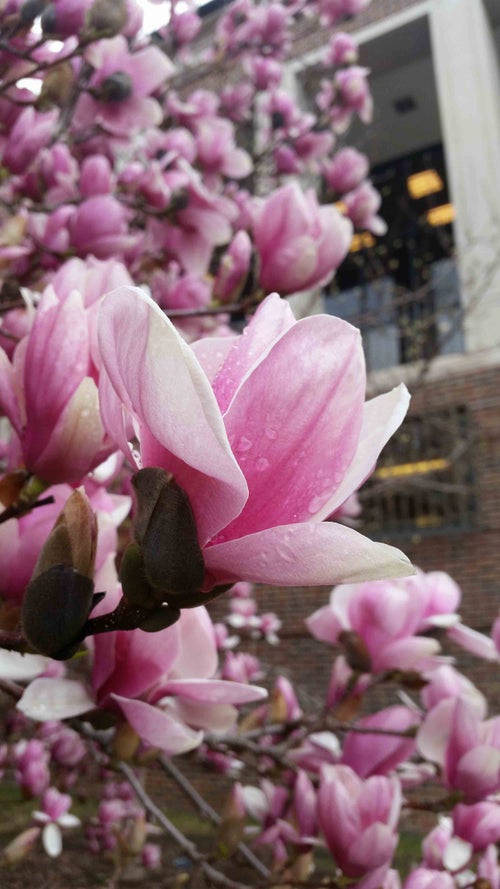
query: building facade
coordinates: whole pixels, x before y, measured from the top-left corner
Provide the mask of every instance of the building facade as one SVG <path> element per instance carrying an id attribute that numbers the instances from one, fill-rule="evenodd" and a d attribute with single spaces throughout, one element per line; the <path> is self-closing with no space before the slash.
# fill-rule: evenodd
<path id="1" fill-rule="evenodd" d="M 500 5 L 496 0 L 375 0 L 363 14 L 348 24 L 360 45 L 361 63 L 370 68 L 375 110 L 374 124 L 349 139 L 370 156 L 374 180 L 383 197 L 381 213 L 389 225 L 386 237 L 376 239 L 368 234 L 353 244 L 351 255 L 326 294 L 326 309 L 359 325 L 363 335 L 372 395 L 405 381 L 413 396 L 409 417 L 396 437 L 387 445 L 373 477 L 360 493 L 363 509 L 358 529 L 370 536 L 401 547 L 422 570 L 446 570 L 463 588 L 462 618 L 478 630 L 487 631 L 500 608 L 500 215 Z M 331 655 L 307 638 L 302 620 L 326 600 L 327 591 L 285 590 L 272 593 L 269 603 L 283 618 L 285 633 L 281 646 L 273 653 L 259 646 L 259 654 L 274 667 L 300 660 L 305 694 L 318 695 L 327 682 Z M 305 29 L 297 38 L 289 76 L 305 95 L 316 74 L 323 36 Z M 489 681 L 490 673 L 480 664 L 470 666 L 475 679 Z"/>

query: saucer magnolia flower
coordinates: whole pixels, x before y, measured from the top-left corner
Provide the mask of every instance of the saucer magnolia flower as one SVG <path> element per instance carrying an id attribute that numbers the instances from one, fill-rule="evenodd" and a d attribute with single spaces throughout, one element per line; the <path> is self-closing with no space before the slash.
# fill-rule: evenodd
<path id="1" fill-rule="evenodd" d="M 355 634 L 362 648 L 366 664 L 365 670 L 376 673 L 386 670 L 428 670 L 439 665 L 435 657 L 441 649 L 437 640 L 420 634 L 434 627 L 447 627 L 460 620 L 454 612 L 460 600 L 460 590 L 450 577 L 442 572 L 425 573 L 418 570 L 414 576 L 396 580 L 341 585 L 332 591 L 329 604 L 314 612 L 307 620 L 308 629 L 315 638 L 331 644 L 342 643 L 345 633 Z"/>
<path id="2" fill-rule="evenodd" d="M 417 736 L 418 750 L 423 757 L 437 763 L 441 769 L 443 782 L 449 789 L 462 791 L 465 802 L 475 802 L 500 791 L 500 717 L 482 722 L 483 710 L 482 702 L 470 698 L 446 698 L 436 705 L 426 716 Z"/>
<path id="3" fill-rule="evenodd" d="M 397 829 L 402 799 L 399 781 L 395 777 L 373 776 L 363 781 L 352 769 L 345 765 L 324 766 L 321 774 L 318 795 L 318 821 L 328 847 L 346 877 L 363 877 L 369 874 L 375 879 L 362 884 L 373 888 L 381 885 L 390 863 L 398 841 Z"/>
<path id="4" fill-rule="evenodd" d="M 148 46 L 131 54 L 125 37 L 121 34 L 109 39 L 101 40 L 90 45 L 86 51 L 86 60 L 94 69 L 90 84 L 91 90 L 80 95 L 75 112 L 75 127 L 100 125 L 110 134 L 120 137 L 128 137 L 132 132 L 161 122 L 161 110 L 159 104 L 150 96 L 173 74 L 174 66 L 158 47 Z"/>
<path id="5" fill-rule="evenodd" d="M 69 813 L 72 802 L 71 796 L 60 793 L 55 787 L 50 787 L 45 792 L 42 798 L 42 809 L 33 812 L 33 819 L 37 822 L 44 825 L 42 832 L 42 842 L 45 850 L 50 857 L 56 857 L 62 852 L 62 838 L 61 829 L 80 826 L 80 819 L 76 816 Z"/>
<path id="6" fill-rule="evenodd" d="M 52 289 L 48 287 L 40 301 L 31 331 L 17 346 L 11 364 L 4 352 L 0 349 L 0 410 L 9 419 L 19 439 L 25 467 L 47 483 L 75 482 L 81 479 L 110 453 L 109 442 L 106 438 L 99 412 L 97 387 L 90 375 L 90 343 L 84 308 L 80 294 L 75 291 L 63 302 L 58 301 Z"/>
<path id="7" fill-rule="evenodd" d="M 197 747 L 203 739 L 203 730 L 219 732 L 232 728 L 237 718 L 235 705 L 261 700 L 267 695 L 261 687 L 214 678 L 218 664 L 215 636 L 210 618 L 204 607 L 183 611 L 177 623 L 157 633 L 148 634 L 141 630 L 119 631 L 93 637 L 91 644 L 93 651 L 92 692 L 80 682 L 70 679 L 37 678 L 27 688 L 18 706 L 25 715 L 41 721 L 66 718 L 98 708 L 121 714 L 144 742 L 171 755 L 182 753 Z M 103 613 L 119 598 L 117 589 L 92 614 Z"/>
<path id="8" fill-rule="evenodd" d="M 205 565 L 204 589 L 240 580 L 279 585 L 323 585 L 335 580 L 407 574 L 412 570 L 408 560 L 395 548 L 372 542 L 348 527 L 324 522 L 370 474 L 382 446 L 401 421 L 407 406 L 407 390 L 397 389 L 364 405 L 365 375 L 359 332 L 341 320 L 321 315 L 295 322 L 289 306 L 274 295 L 264 301 L 242 336 L 202 341 L 189 348 L 155 303 L 137 289 L 119 288 L 104 299 L 98 324 L 101 356 L 100 399 L 104 424 L 128 457 L 140 464 L 128 441 L 132 436 L 139 441 L 141 465 L 161 468 L 173 474 L 191 502 Z"/>
<path id="9" fill-rule="evenodd" d="M 283 296 L 316 286 L 329 280 L 346 255 L 351 242 L 352 226 L 333 206 L 320 206 L 312 189 L 304 193 L 297 183 L 293 182 L 277 190 L 260 205 L 253 225 L 255 244 L 260 260 L 259 282 L 265 291 L 278 290 Z"/>

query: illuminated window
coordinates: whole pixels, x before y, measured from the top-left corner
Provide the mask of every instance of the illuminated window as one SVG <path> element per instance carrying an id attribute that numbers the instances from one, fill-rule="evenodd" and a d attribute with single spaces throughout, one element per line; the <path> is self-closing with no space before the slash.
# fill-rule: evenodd
<path id="1" fill-rule="evenodd" d="M 381 455 L 376 471 L 360 493 L 363 509 L 363 530 L 390 536 L 467 529 L 473 524 L 474 512 L 473 467 L 473 432 L 468 421 L 466 409 L 462 407 L 453 407 L 447 410 L 420 416 L 409 416 L 399 432 L 391 439 Z"/>
<path id="2" fill-rule="evenodd" d="M 367 231 L 355 232 L 349 253 L 325 295 L 328 311 L 351 322 L 361 329 L 369 371 L 463 351 L 462 309 L 458 274 L 454 257 L 452 222 L 455 212 L 448 195 L 442 146 L 437 145 L 374 169 L 372 178 L 383 199 L 380 214 L 388 224 L 387 234 L 377 238 Z"/>

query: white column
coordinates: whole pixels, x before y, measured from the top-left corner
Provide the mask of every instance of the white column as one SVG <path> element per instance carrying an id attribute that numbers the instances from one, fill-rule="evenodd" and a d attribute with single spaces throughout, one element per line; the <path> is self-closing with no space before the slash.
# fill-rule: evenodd
<path id="1" fill-rule="evenodd" d="M 434 0 L 430 14 L 432 48 L 451 197 L 456 209 L 455 232 L 462 283 L 465 316 L 464 325 L 467 351 L 488 349 L 500 343 L 500 79 L 499 62 L 490 24 L 482 0 Z"/>

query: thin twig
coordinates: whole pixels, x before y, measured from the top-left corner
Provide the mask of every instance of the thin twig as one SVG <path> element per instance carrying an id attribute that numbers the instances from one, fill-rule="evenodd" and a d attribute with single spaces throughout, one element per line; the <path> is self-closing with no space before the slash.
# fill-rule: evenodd
<path id="1" fill-rule="evenodd" d="M 222 820 L 221 816 L 215 811 L 171 760 L 161 755 L 159 761 L 162 767 L 173 779 L 191 800 L 214 824 L 219 825 Z M 236 846 L 239 852 L 254 869 L 264 877 L 270 877 L 270 871 L 252 851 L 245 843 L 241 842 Z"/>
<path id="2" fill-rule="evenodd" d="M 152 801 L 131 767 L 122 761 L 117 764 L 117 768 L 124 774 L 139 799 L 146 809 L 194 862 L 198 864 L 203 872 L 214 884 L 225 887 L 225 889 L 254 889 L 252 887 L 229 878 L 210 864 L 198 849 L 195 844 L 191 841 L 172 823 L 158 806 Z"/>

